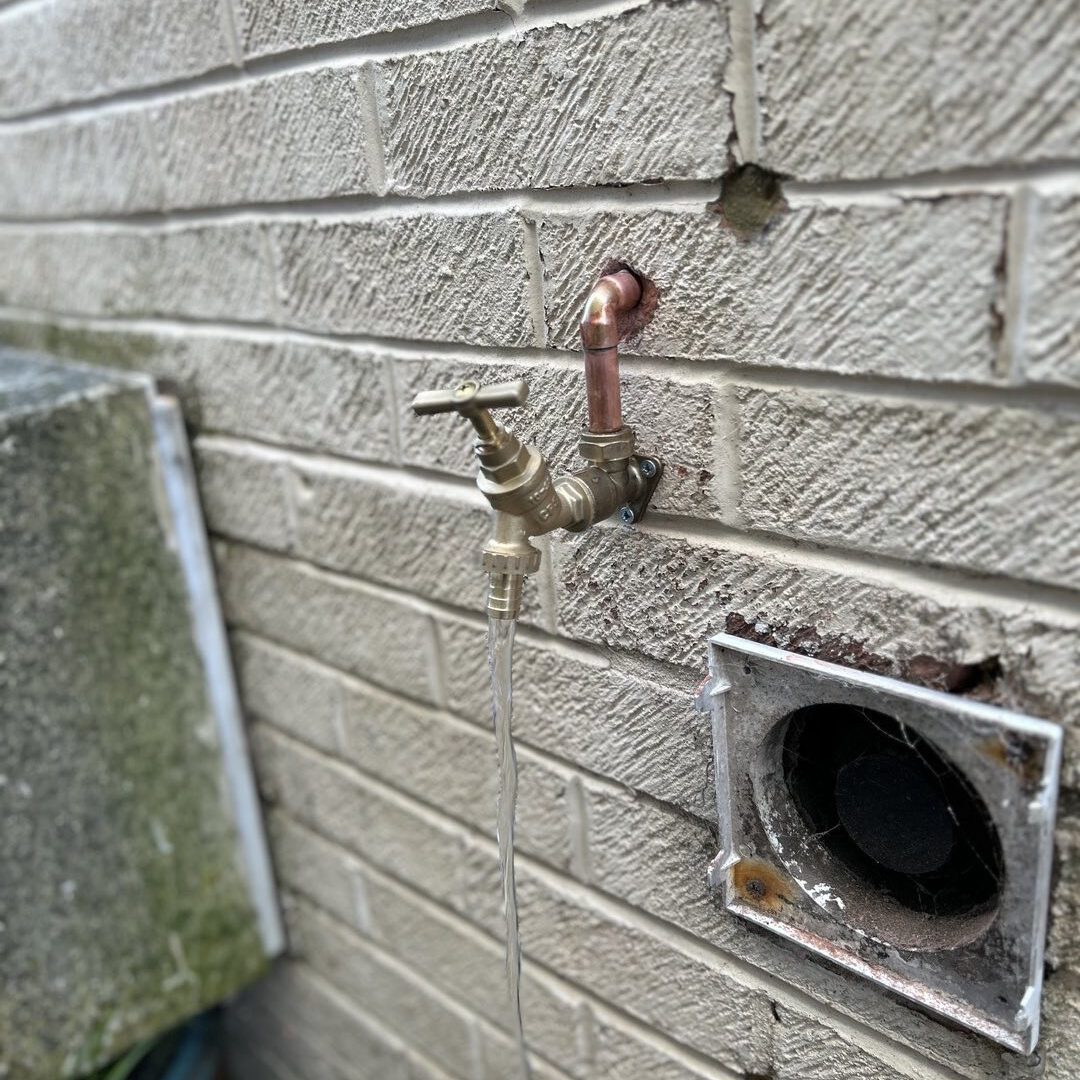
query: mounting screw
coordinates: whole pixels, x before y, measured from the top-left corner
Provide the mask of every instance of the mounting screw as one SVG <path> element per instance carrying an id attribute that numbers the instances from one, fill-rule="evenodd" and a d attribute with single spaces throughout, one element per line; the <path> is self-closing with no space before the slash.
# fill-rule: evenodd
<path id="1" fill-rule="evenodd" d="M 648 479 L 652 479 L 657 474 L 657 465 L 655 461 L 651 459 L 645 458 L 640 461 L 640 469 L 642 476 Z"/>
<path id="2" fill-rule="evenodd" d="M 618 513 L 621 522 L 627 525 L 633 524 L 635 520 L 635 514 L 632 508 L 624 504 L 619 510 Z"/>

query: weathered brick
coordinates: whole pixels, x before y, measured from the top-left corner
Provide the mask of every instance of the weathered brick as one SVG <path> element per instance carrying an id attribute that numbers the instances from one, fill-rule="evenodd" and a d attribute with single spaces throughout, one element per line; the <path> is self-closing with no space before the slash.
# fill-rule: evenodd
<path id="1" fill-rule="evenodd" d="M 427 214 L 406 217 L 328 222 L 310 221 L 277 225 L 271 228 L 287 321 L 298 327 L 382 336 L 471 342 L 480 345 L 524 346 L 533 344 L 521 220 L 513 214 L 477 214 L 462 216 Z"/>
<path id="2" fill-rule="evenodd" d="M 559 348 L 576 349 L 580 311 L 591 283 L 613 260 L 627 264 L 655 283 L 660 295 L 654 319 L 626 345 L 632 351 L 662 356 L 733 360 L 740 363 L 939 380 L 991 380 L 998 349 L 996 322 L 1001 290 L 996 268 L 1003 246 L 1005 199 L 981 195 L 843 207 L 803 204 L 791 207 L 760 238 L 741 242 L 713 211 L 628 211 L 545 217 L 539 225 L 550 343 Z"/>
<path id="3" fill-rule="evenodd" d="M 605 530 L 556 544 L 559 579 L 559 620 L 564 631 L 577 637 L 704 670 L 706 638 L 723 629 L 829 660 L 944 688 L 977 672 L 964 666 L 998 658 L 1002 676 L 981 689 L 989 698 L 1053 718 L 1069 716 L 1080 704 L 1080 662 L 1075 649 L 1077 626 L 1067 616 L 1005 601 L 988 601 L 970 590 L 906 583 L 895 575 L 863 574 L 807 563 L 799 553 L 778 553 L 751 543 L 713 543 L 633 530 L 614 538 Z"/>
<path id="4" fill-rule="evenodd" d="M 360 1009 L 308 966 L 290 960 L 279 964 L 271 975 L 232 1006 L 232 1023 L 246 1031 L 263 1053 L 270 1052 L 275 1059 L 310 1080 L 451 1080 L 446 1074 L 408 1049 L 405 1044 L 368 1014 Z"/>
<path id="5" fill-rule="evenodd" d="M 494 837 L 499 780 L 493 735 L 469 724 L 354 686 L 346 696 L 343 757 L 368 773 Z M 518 847 L 557 867 L 568 867 L 571 856 L 565 804 L 567 777 L 524 751 L 518 751 L 519 781 L 515 839 Z"/>
<path id="6" fill-rule="evenodd" d="M 86 315 L 171 316 L 272 321 L 276 316 L 274 285 L 264 253 L 264 242 L 259 225 L 239 225 L 172 228 L 82 228 L 35 230 L 10 227 L 0 229 L 0 304 Z"/>
<path id="7" fill-rule="evenodd" d="M 95 214 L 130 213 L 163 208 L 163 197 L 159 169 L 143 114 L 129 110 L 75 122 L 56 122 L 0 131 L 0 154 L 6 161 L 0 193 L 0 212 L 11 217 L 59 217 Z"/>
<path id="8" fill-rule="evenodd" d="M 966 166 L 1072 157 L 1080 134 L 1080 73 L 1073 59 L 1080 47 L 1080 20 L 1073 0 L 1053 0 L 1031 8 L 1002 3 L 954 5 L 946 9 L 892 2 L 872 5 L 826 0 L 764 0 L 757 51 L 762 93 L 764 164 L 802 179 L 890 176 Z"/>
<path id="9" fill-rule="evenodd" d="M 497 8 L 497 0 L 415 0 L 403 5 L 399 0 L 360 0 L 344 5 L 336 0 L 321 0 L 300 4 L 285 0 L 237 0 L 237 17 L 245 55 L 252 57 L 430 23 Z"/>
<path id="10" fill-rule="evenodd" d="M 820 543 L 857 548 L 899 558 L 1064 585 L 1080 586 L 1080 539 L 1073 511 L 1080 502 L 1080 422 L 1028 409 L 893 400 L 846 394 L 743 388 L 737 392 L 742 516 L 748 526 Z"/>
<path id="11" fill-rule="evenodd" d="M 767 1034 L 772 1025 L 769 997 L 759 991 L 746 988 L 718 967 L 670 945 L 638 927 L 608 916 L 576 893 L 557 891 L 550 882 L 525 869 L 517 877 L 522 943 L 527 955 L 620 1007 L 638 1019 L 716 1059 L 719 1064 L 743 1072 L 766 1072 L 768 1059 Z"/>
<path id="12" fill-rule="evenodd" d="M 778 1080 L 830 1080 L 841 1075 L 847 1080 L 906 1080 L 912 1075 L 910 1071 L 893 1068 L 878 1056 L 868 1052 L 854 1031 L 845 1037 L 832 1026 L 782 1007 L 777 1007 L 772 1075 Z"/>
<path id="13" fill-rule="evenodd" d="M 409 694 L 427 700 L 436 700 L 436 681 L 424 644 L 430 637 L 429 619 L 407 599 L 392 599 L 380 590 L 280 557 L 233 545 L 220 544 L 218 550 L 218 581 L 228 622 L 320 658 L 344 670 L 391 688 L 407 686 Z"/>
<path id="14" fill-rule="evenodd" d="M 418 1031 L 424 1032 L 420 1045 L 436 1053 L 440 1062 L 454 1076 L 473 1076 L 479 1049 L 472 1030 L 472 1020 L 463 1008 L 454 1006 L 432 993 L 426 980 L 381 954 L 356 935 L 352 934 L 308 903 L 300 902 L 292 906 L 289 921 L 292 955 L 302 959 L 346 997 L 388 1028 L 407 1039 Z"/>
<path id="15" fill-rule="evenodd" d="M 1080 197 L 1056 197 L 1044 199 L 1036 205 L 1034 228 L 1027 260 L 1030 278 L 1025 347 L 1025 375 L 1030 381 L 1080 386 L 1080 306 L 1077 302 L 1077 284 L 1080 280 Z"/>
<path id="16" fill-rule="evenodd" d="M 305 71 L 243 83 L 229 89 L 192 95 L 151 110 L 147 118 L 162 165 L 165 204 L 171 208 L 342 196 L 375 191 L 369 172 L 360 84 L 365 77 L 362 66 Z"/>
<path id="17" fill-rule="evenodd" d="M 208 529 L 220 535 L 250 542 L 285 553 L 293 551 L 293 528 L 286 489 L 289 482 L 288 465 L 286 461 L 235 452 L 211 439 L 201 439 L 195 443 L 195 455 L 202 505 Z"/>
<path id="18" fill-rule="evenodd" d="M 519 437 L 541 448 L 556 472 L 584 467 L 576 449 L 587 409 L 582 365 L 568 367 L 539 361 L 520 364 L 430 358 L 416 361 L 394 360 L 394 371 L 401 408 L 400 424 L 403 463 L 474 477 L 477 469 L 471 447 L 474 435 L 470 426 L 450 419 L 416 418 L 408 405 L 419 390 L 455 386 L 466 377 L 486 383 L 523 378 L 529 382 L 530 394 L 526 408 L 501 411 L 499 419 Z M 716 394 L 707 383 L 689 383 L 661 373 L 647 374 L 624 364 L 622 372 L 623 401 L 627 422 L 638 429 L 639 451 L 662 457 L 666 470 L 650 505 L 655 510 L 713 517 L 721 510 L 721 496 L 716 487 L 714 454 Z"/>
<path id="19" fill-rule="evenodd" d="M 344 688 L 340 679 L 329 677 L 325 668 L 291 651 L 244 632 L 238 632 L 232 636 L 232 653 L 244 707 L 247 714 L 270 722 L 297 738 L 329 753 L 338 752 L 344 705 Z"/>
<path id="20" fill-rule="evenodd" d="M 726 11 L 709 1 L 673 5 L 655 4 L 575 26 L 551 24 L 508 39 L 495 39 L 457 49 L 409 56 L 383 63 L 381 73 L 385 89 L 387 163 L 393 189 L 420 196 L 451 191 L 554 187 L 654 179 L 713 178 L 725 172 L 731 123 L 730 103 L 721 83 L 728 50 Z"/>
<path id="21" fill-rule="evenodd" d="M 48 0 L 39 4 L 12 5 L 10 10 L 0 11 L 0 116 L 8 116 L 123 90 L 192 76 L 231 63 L 218 0 L 166 0 L 148 5 L 144 0 Z"/>
<path id="22" fill-rule="evenodd" d="M 646 670 L 637 675 L 614 667 L 608 659 L 574 655 L 570 650 L 548 647 L 519 635 L 514 655 L 514 733 L 521 741 L 574 762 L 618 782 L 712 819 L 716 803 L 711 787 L 711 740 L 706 721 L 692 707 L 693 690 L 688 684 L 682 690 L 651 677 Z M 444 654 L 449 705 L 460 714 L 479 720 L 490 712 L 484 628 L 476 624 L 440 618 L 439 629 Z"/>
<path id="23" fill-rule="evenodd" d="M 483 610 L 486 580 L 479 565 L 479 554 L 491 531 L 490 511 L 478 492 L 442 488 L 401 473 L 378 473 L 353 466 L 311 462 L 296 457 L 292 467 L 296 482 L 297 543 L 300 553 L 323 566 L 476 610 Z"/>

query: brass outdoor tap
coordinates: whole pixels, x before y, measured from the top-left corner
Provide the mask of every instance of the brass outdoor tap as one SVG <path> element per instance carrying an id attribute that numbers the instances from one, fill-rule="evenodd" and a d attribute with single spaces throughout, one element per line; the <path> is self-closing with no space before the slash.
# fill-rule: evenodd
<path id="1" fill-rule="evenodd" d="M 581 470 L 552 479 L 546 459 L 538 449 L 522 442 L 495 421 L 490 409 L 525 405 L 529 388 L 524 380 L 482 387 L 475 381 L 465 381 L 452 391 L 426 391 L 418 394 L 411 405 L 418 416 L 455 411 L 471 422 L 476 432 L 474 450 L 479 462 L 478 486 L 496 512 L 493 534 L 483 548 L 482 565 L 490 576 L 487 609 L 490 618 L 513 619 L 519 615 L 524 578 L 540 569 L 541 554 L 529 538 L 563 528 L 577 533 L 617 512 L 626 525 L 642 519 L 663 467 L 657 458 L 636 455 L 634 431 L 622 424 L 619 397 L 615 313 L 639 302 L 640 286 L 627 270 L 600 280 L 586 307 L 581 329 L 586 346 L 590 423 L 579 439 L 579 452 L 589 465 Z M 595 353 L 605 362 L 598 378 L 590 364 Z M 600 422 L 596 422 L 594 402 L 602 402 Z"/>

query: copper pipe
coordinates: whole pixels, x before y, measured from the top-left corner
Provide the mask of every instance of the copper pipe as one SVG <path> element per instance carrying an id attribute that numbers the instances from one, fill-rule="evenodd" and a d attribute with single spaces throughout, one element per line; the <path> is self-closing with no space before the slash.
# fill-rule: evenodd
<path id="1" fill-rule="evenodd" d="M 584 352 L 588 409 L 588 430 L 595 434 L 615 432 L 622 427 L 621 400 L 618 361 L 618 315 L 630 310 L 639 303 L 642 293 L 640 283 L 630 271 L 622 270 L 601 278 L 593 288 L 586 302 L 581 321 L 581 335 Z"/>

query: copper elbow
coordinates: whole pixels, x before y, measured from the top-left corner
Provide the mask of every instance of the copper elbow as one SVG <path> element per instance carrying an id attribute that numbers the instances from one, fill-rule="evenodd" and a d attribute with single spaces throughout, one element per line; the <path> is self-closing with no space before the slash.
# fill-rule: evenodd
<path id="1" fill-rule="evenodd" d="M 581 322 L 581 335 L 585 358 L 586 385 L 588 405 L 588 430 L 593 433 L 610 433 L 622 428 L 621 399 L 618 362 L 619 315 L 632 309 L 640 302 L 642 294 L 641 285 L 631 271 L 623 270 L 601 278 L 591 291 L 586 302 Z"/>

